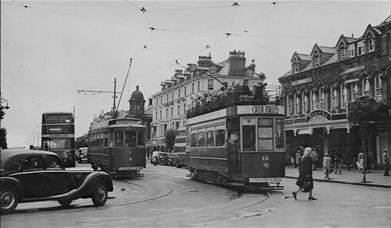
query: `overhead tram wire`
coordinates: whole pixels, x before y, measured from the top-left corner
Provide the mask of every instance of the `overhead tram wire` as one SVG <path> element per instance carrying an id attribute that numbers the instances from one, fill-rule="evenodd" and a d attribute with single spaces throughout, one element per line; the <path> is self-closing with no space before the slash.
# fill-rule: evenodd
<path id="1" fill-rule="evenodd" d="M 41 8 L 37 7 L 33 7 L 29 5 L 25 5 L 21 6 L 27 9 L 30 9 L 39 11 L 48 12 L 61 15 L 76 17 L 89 20 L 92 20 L 116 24 L 127 26 L 141 28 L 147 28 L 144 26 L 133 24 L 124 23 L 119 21 L 111 20 L 102 18 L 85 16 L 76 14 L 70 13 L 54 10 Z M 12 5 L 20 7 L 20 5 L 15 4 L 11 3 L 7 3 L 5 2 L 4 4 Z"/>

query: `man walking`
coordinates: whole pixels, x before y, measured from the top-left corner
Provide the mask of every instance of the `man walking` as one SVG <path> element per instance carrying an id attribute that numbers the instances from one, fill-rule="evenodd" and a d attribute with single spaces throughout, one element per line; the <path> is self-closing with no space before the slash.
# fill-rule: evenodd
<path id="1" fill-rule="evenodd" d="M 384 176 L 389 176 L 389 158 L 387 149 L 384 149 L 383 152 L 384 169 Z"/>

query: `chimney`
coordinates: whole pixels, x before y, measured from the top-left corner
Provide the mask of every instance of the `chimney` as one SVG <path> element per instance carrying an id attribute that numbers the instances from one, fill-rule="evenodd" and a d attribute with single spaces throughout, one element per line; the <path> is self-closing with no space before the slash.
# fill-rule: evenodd
<path id="1" fill-rule="evenodd" d="M 245 62 L 246 64 L 245 52 L 238 51 L 234 50 L 235 51 L 232 51 L 228 54 L 230 55 L 228 60 L 229 64 L 229 70 L 228 75 L 237 76 L 245 76 Z"/>
<path id="2" fill-rule="evenodd" d="M 212 58 L 209 53 L 209 56 L 199 56 L 199 59 L 197 63 L 199 67 L 209 67 L 214 63 L 211 60 Z"/>

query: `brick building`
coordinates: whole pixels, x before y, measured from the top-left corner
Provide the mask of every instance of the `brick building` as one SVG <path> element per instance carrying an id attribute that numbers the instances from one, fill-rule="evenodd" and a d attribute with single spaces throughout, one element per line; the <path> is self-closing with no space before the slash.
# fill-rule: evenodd
<path id="1" fill-rule="evenodd" d="M 309 54 L 294 53 L 291 59 L 291 70 L 278 79 L 281 84 L 286 115 L 287 159 L 296 152 L 299 145 L 313 146 L 321 157 L 326 152 L 341 151 L 345 163 L 353 164 L 359 151 L 360 139 L 358 130 L 347 118 L 349 104 L 360 99 L 370 99 L 374 102 L 386 104 L 391 114 L 391 16 L 376 26 L 368 25 L 361 37 L 357 38 L 341 35 L 333 47 L 327 47 L 315 44 Z M 391 127 L 390 114 L 388 114 L 388 120 L 376 121 L 376 135 L 371 138 L 368 152 L 373 164 L 383 164 L 381 152 L 384 148 L 391 152 Z"/>

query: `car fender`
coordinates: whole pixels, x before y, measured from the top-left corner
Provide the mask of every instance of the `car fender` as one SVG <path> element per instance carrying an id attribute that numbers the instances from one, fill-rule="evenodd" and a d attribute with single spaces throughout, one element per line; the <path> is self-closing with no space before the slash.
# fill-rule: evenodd
<path id="1" fill-rule="evenodd" d="M 113 191 L 113 185 L 111 176 L 108 173 L 100 171 L 97 171 L 92 173 L 87 176 L 84 182 L 88 184 L 88 186 L 86 189 L 91 193 L 94 189 L 95 186 L 98 181 L 103 181 L 105 182 L 108 189 L 106 190 L 111 191 Z"/>
<path id="2" fill-rule="evenodd" d="M 19 195 L 19 199 L 22 199 L 23 197 L 23 186 L 18 179 L 17 179 L 13 177 L 0 177 L 0 185 L 2 186 L 4 186 L 8 185 L 13 187 L 18 191 Z"/>

